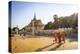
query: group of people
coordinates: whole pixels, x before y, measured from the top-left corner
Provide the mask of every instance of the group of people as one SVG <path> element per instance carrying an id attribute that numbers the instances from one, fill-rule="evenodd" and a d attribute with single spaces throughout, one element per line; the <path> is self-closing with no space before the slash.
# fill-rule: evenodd
<path id="1" fill-rule="evenodd" d="M 54 30 L 54 40 L 55 38 L 54 42 L 57 43 L 65 43 L 65 34 L 64 30 L 60 29 L 56 29 L 58 30 Z"/>

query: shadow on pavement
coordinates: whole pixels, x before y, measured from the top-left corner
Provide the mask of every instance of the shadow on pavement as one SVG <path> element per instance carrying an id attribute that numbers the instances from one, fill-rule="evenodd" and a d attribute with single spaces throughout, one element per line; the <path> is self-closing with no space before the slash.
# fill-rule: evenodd
<path id="1" fill-rule="evenodd" d="M 53 43 L 49 45 L 42 48 L 38 48 L 37 50 L 34 51 L 42 51 L 42 50 L 47 48 L 55 44 Z M 59 43 L 59 44 L 55 46 L 55 47 L 48 50 L 48 51 L 55 50 L 61 46 L 62 44 L 63 43 Z"/>
<path id="2" fill-rule="evenodd" d="M 61 46 L 62 44 L 61 43 L 55 46 L 55 47 L 50 49 L 49 51 L 55 50 Z"/>
<path id="3" fill-rule="evenodd" d="M 53 43 L 51 44 L 46 46 L 42 48 L 38 48 L 38 49 L 34 51 L 43 51 L 41 50 L 49 47 L 55 44 Z"/>

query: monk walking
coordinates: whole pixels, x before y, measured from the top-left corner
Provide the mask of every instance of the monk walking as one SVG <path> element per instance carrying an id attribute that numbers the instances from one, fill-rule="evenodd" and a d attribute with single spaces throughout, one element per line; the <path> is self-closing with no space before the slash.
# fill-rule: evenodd
<path id="1" fill-rule="evenodd" d="M 63 29 L 60 29 L 59 32 L 60 32 L 60 36 L 61 42 L 65 43 L 65 33 Z"/>
<path id="2" fill-rule="evenodd" d="M 54 37 L 55 41 L 54 39 L 55 43 L 57 43 L 59 42 L 59 34 L 58 30 L 55 30 L 54 33 Z"/>
<path id="3" fill-rule="evenodd" d="M 65 44 L 65 32 L 62 30 L 55 30 L 54 33 L 54 37 L 55 41 L 54 39 L 55 43 L 62 43 L 62 40 Z"/>
<path id="4" fill-rule="evenodd" d="M 64 44 L 65 42 L 65 32 L 62 32 L 61 35 L 61 42 L 62 40 Z"/>

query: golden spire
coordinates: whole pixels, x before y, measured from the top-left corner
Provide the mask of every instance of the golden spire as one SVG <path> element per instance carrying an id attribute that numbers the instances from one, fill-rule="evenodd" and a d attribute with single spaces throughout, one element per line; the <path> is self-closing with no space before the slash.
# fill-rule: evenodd
<path id="1" fill-rule="evenodd" d="M 34 12 L 34 20 L 36 20 L 36 14 Z"/>

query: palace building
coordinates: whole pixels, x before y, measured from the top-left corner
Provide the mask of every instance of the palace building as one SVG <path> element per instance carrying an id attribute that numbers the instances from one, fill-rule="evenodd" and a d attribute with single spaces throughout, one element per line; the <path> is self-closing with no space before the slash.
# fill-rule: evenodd
<path id="1" fill-rule="evenodd" d="M 36 31 L 43 30 L 44 29 L 44 25 L 40 19 L 38 19 L 40 20 L 36 19 L 36 14 L 34 14 L 34 16 L 30 23 L 26 26 L 23 28 L 22 29 L 23 31 L 32 32 L 33 30 Z"/>

